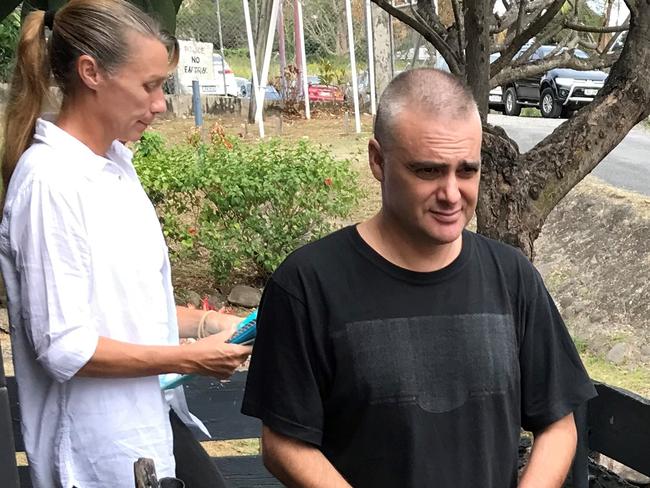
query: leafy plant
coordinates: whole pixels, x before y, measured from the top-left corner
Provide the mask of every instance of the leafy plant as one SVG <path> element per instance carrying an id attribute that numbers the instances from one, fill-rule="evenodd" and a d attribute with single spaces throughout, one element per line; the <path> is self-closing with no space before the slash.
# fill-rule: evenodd
<path id="1" fill-rule="evenodd" d="M 5 82 L 9 80 L 13 64 L 16 49 L 20 33 L 20 16 L 19 11 L 17 8 L 7 16 L 0 24 L 0 81 Z"/>
<path id="2" fill-rule="evenodd" d="M 304 141 L 289 145 L 276 140 L 253 145 L 227 138 L 221 129 L 212 129 L 210 143 L 164 147 L 161 136 L 147 134 L 138 145 L 134 161 L 144 187 L 157 208 L 169 245 L 176 257 L 185 253 L 197 257 L 206 256 L 216 279 L 232 280 L 245 274 L 247 281 L 265 279 L 292 250 L 332 231 L 341 218 L 346 217 L 358 199 L 357 176 L 347 160 L 336 160 L 324 149 Z"/>

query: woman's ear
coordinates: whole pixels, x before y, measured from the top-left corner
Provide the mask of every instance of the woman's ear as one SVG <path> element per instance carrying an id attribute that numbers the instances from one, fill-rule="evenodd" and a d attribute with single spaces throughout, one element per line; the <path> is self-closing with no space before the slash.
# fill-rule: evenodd
<path id="1" fill-rule="evenodd" d="M 92 90 L 96 90 L 101 85 L 105 78 L 103 72 L 99 67 L 97 62 L 93 57 L 84 54 L 79 57 L 77 61 L 77 69 L 79 78 L 85 86 Z"/>

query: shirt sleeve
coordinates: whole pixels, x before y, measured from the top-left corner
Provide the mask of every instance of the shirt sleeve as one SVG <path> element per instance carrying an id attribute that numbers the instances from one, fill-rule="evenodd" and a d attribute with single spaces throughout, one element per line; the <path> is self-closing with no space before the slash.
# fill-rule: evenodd
<path id="1" fill-rule="evenodd" d="M 92 286 L 89 246 L 83 221 L 82 206 L 77 192 L 49 184 L 45 181 L 35 180 L 15 199 L 11 214 L 10 235 L 20 287 L 21 310 L 24 327 L 33 347 L 38 362 L 56 381 L 63 382 L 69 380 L 93 355 L 97 346 L 98 334 L 92 323 L 89 303 Z"/>
<path id="2" fill-rule="evenodd" d="M 281 434 L 319 446 L 322 440 L 323 408 L 322 394 L 323 386 L 321 359 L 322 355 L 318 350 L 318 341 L 304 303 L 280 285 L 272 278 L 265 288 L 259 310 L 257 334 L 253 350 L 241 413 L 261 419 L 264 425 Z"/>
<path id="3" fill-rule="evenodd" d="M 585 370 L 576 348 L 560 315 L 538 272 L 527 262 L 530 269 L 524 292 L 526 296 L 522 309 L 524 330 L 520 351 L 522 428 L 533 432 L 541 430 L 572 412 L 580 405 L 597 395 L 593 384 Z"/>

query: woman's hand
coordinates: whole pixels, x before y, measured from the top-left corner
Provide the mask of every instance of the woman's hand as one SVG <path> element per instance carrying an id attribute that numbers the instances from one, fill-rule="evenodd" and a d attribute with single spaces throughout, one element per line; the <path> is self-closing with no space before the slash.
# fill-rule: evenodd
<path id="1" fill-rule="evenodd" d="M 248 358 L 252 351 L 252 347 L 226 343 L 233 333 L 237 322 L 227 318 L 223 323 L 223 327 L 229 327 L 222 331 L 191 343 L 184 346 L 185 352 L 184 368 L 189 373 L 212 376 L 222 379 L 228 379 L 242 363 Z M 229 317 L 235 317 L 227 314 L 220 314 Z"/>

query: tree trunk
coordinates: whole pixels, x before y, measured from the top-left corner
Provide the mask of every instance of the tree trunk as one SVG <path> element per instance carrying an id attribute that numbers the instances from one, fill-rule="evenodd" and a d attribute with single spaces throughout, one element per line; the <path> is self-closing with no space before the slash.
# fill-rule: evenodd
<path id="1" fill-rule="evenodd" d="M 533 245 L 549 213 L 570 190 L 595 168 L 597 164 L 613 150 L 634 126 L 648 116 L 650 104 L 650 52 L 647 41 L 650 31 L 650 0 L 637 2 L 638 12 L 631 18 L 629 34 L 620 57 L 612 69 L 607 82 L 594 101 L 563 124 L 527 153 L 519 155 L 517 147 L 500 129 L 487 127 L 484 134 L 482 187 L 477 212 L 478 232 L 519 247 L 532 259 L 534 255 Z"/>
<path id="2" fill-rule="evenodd" d="M 348 55 L 349 49 L 348 45 L 347 30 L 347 26 L 346 19 L 345 15 L 339 14 L 336 19 L 336 55 L 341 57 Z"/>
<path id="3" fill-rule="evenodd" d="M 373 3 L 371 6 L 372 17 L 374 50 L 375 68 L 375 76 L 376 96 L 379 98 L 388 84 L 392 79 L 392 63 L 390 47 L 389 16 L 387 13 Z"/>
<path id="4" fill-rule="evenodd" d="M 487 123 L 489 85 L 484 81 L 490 78 L 490 66 L 489 62 L 490 48 L 489 19 L 491 3 L 484 0 L 464 0 L 464 17 L 466 45 L 465 44 L 466 64 L 465 76 L 467 84 L 471 88 L 478 106 L 482 122 Z"/>

